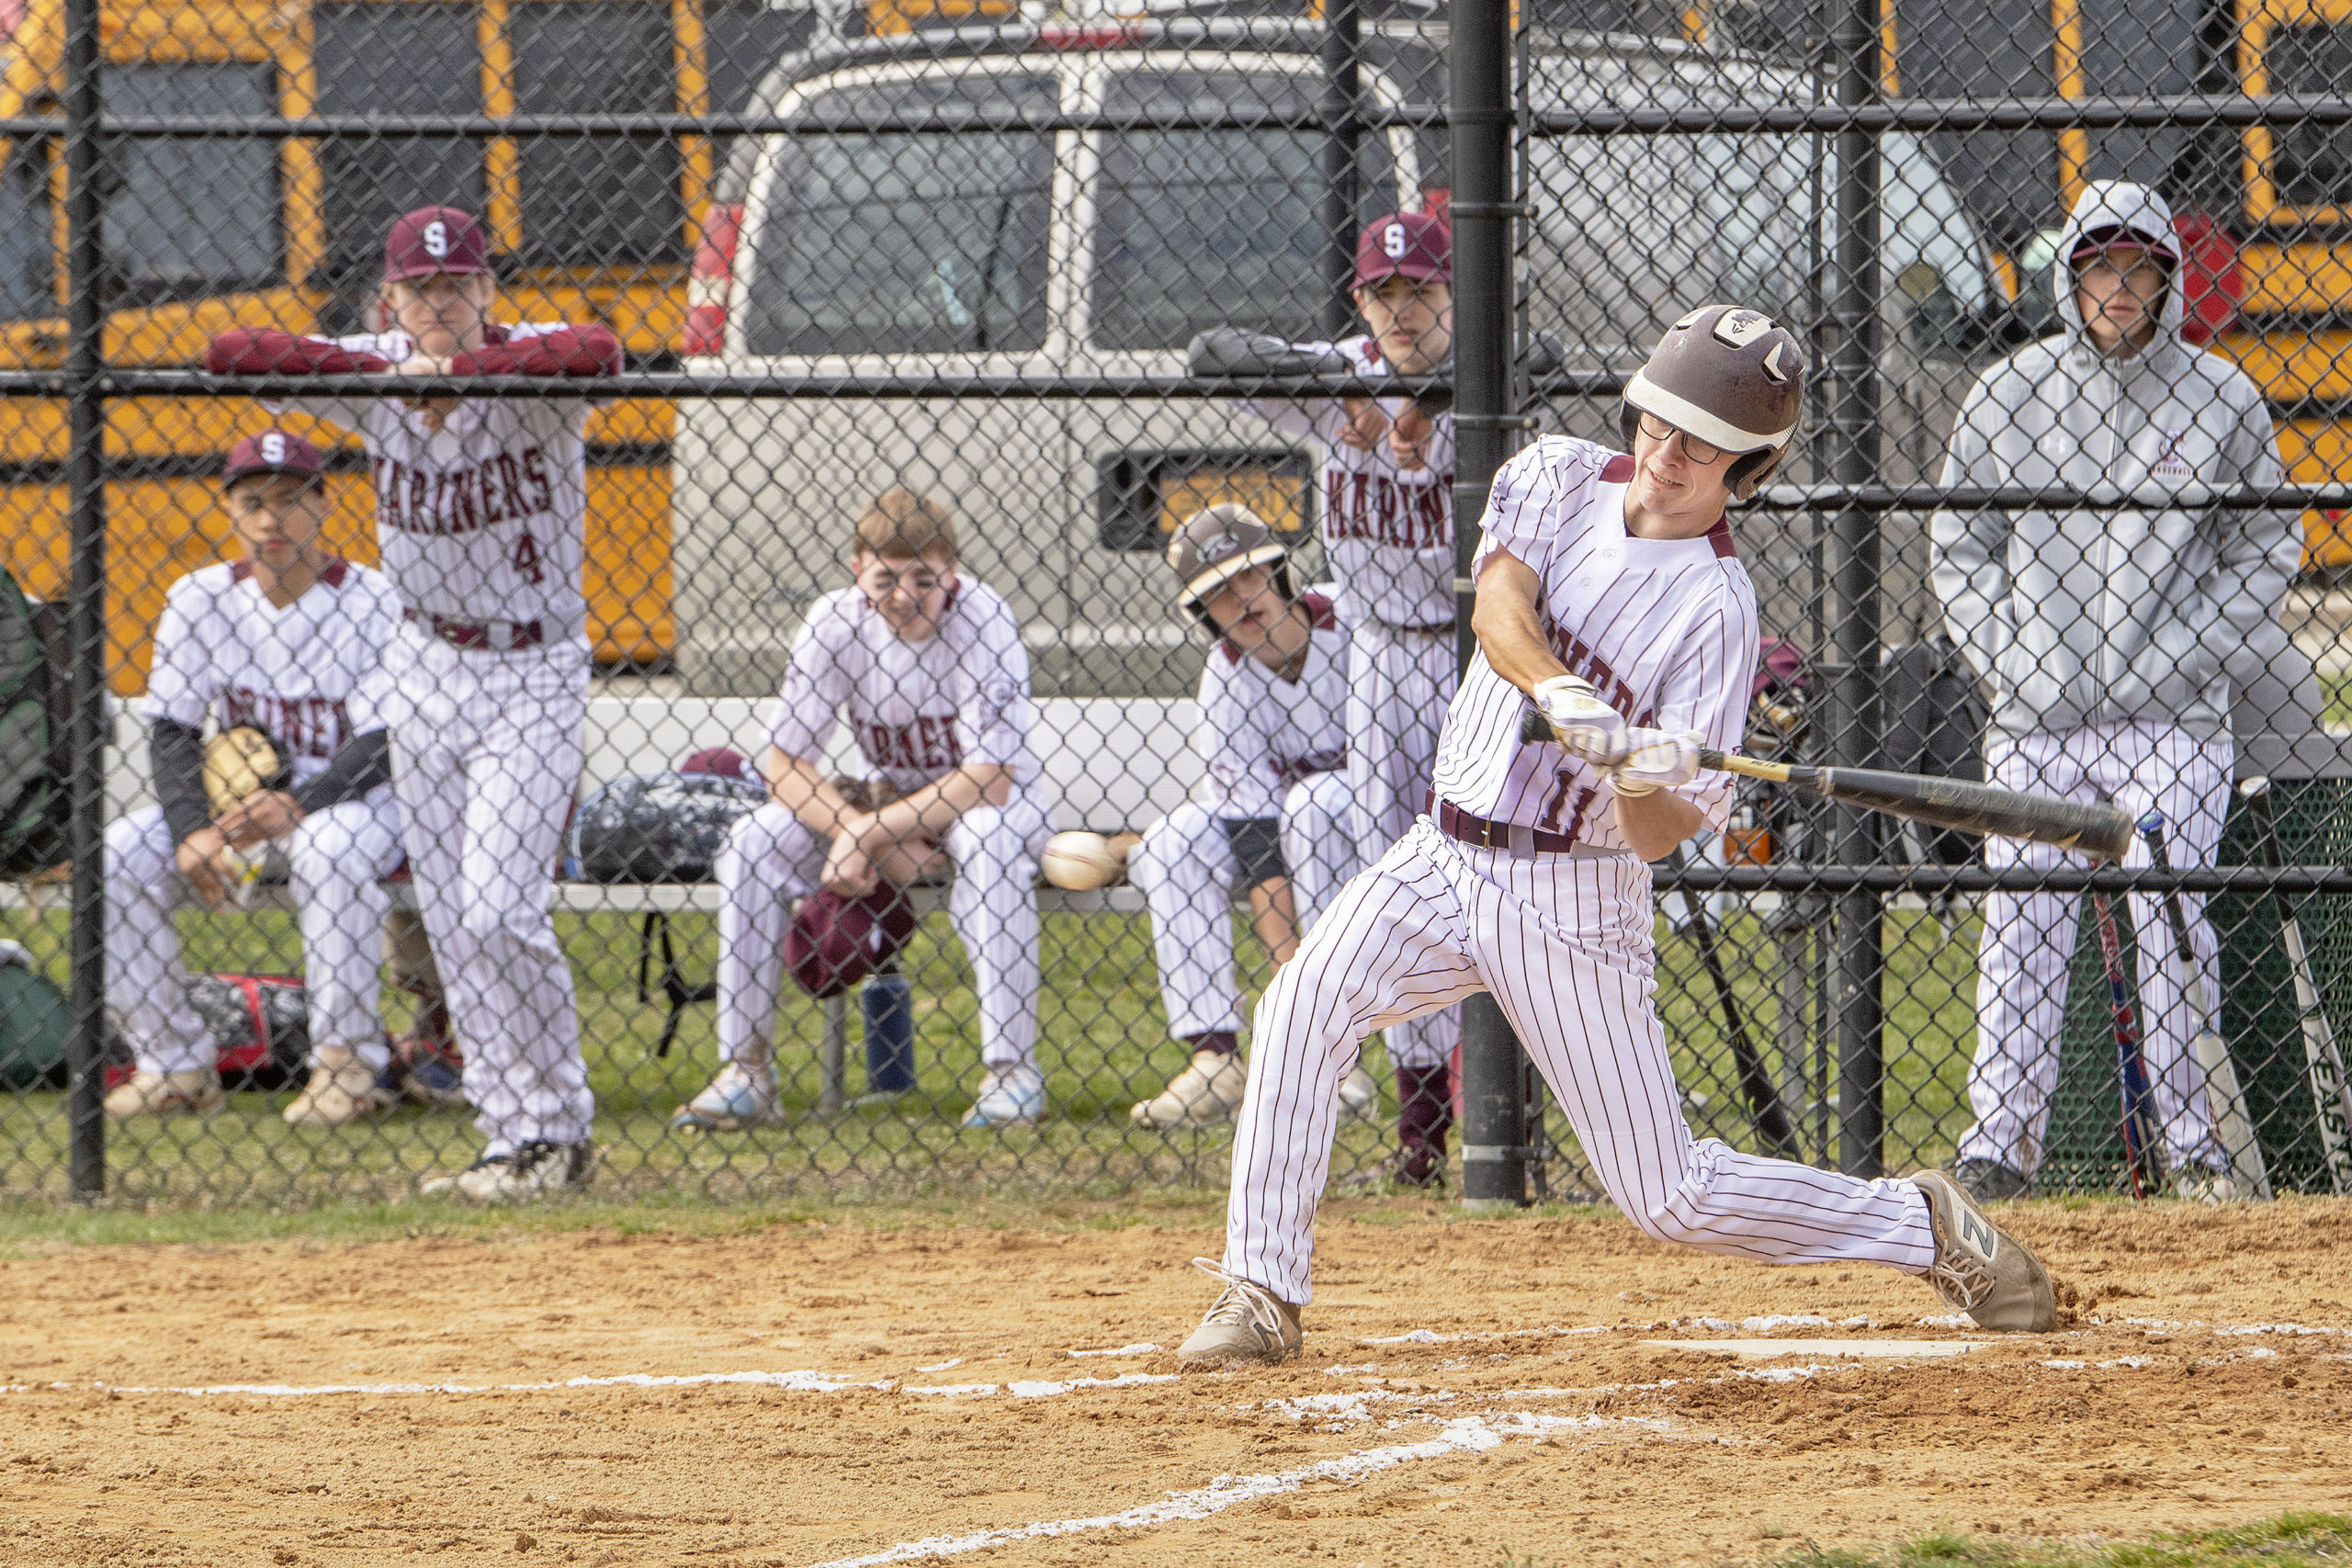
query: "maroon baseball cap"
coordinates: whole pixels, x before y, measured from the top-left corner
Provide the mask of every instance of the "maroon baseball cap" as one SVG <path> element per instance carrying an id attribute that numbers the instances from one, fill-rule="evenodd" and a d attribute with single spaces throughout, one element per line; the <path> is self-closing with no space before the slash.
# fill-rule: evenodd
<path id="1" fill-rule="evenodd" d="M 803 900 L 786 936 L 784 956 L 797 981 L 812 997 L 822 999 L 842 994 L 897 955 L 910 939 L 919 921 L 903 891 L 886 880 L 866 895 L 853 899 L 824 889 Z"/>
<path id="2" fill-rule="evenodd" d="M 746 761 L 741 753 L 730 748 L 718 747 L 696 750 L 684 760 L 679 772 L 687 774 L 718 775 L 731 778 L 745 777 Z"/>
<path id="3" fill-rule="evenodd" d="M 1357 248 L 1356 287 L 1374 286 L 1390 276 L 1450 281 L 1452 271 L 1451 231 L 1445 221 L 1430 213 L 1396 213 L 1375 220 L 1362 231 Z"/>
<path id="4" fill-rule="evenodd" d="M 279 473 L 299 475 L 312 484 L 323 483 L 324 458 L 318 449 L 301 437 L 282 430 L 273 429 L 241 438 L 231 450 L 222 479 L 223 489 L 254 474 Z"/>
<path id="5" fill-rule="evenodd" d="M 416 209 L 394 220 L 385 240 L 385 279 L 410 279 L 439 274 L 491 274 L 487 239 L 476 219 L 458 209 L 436 206 Z"/>

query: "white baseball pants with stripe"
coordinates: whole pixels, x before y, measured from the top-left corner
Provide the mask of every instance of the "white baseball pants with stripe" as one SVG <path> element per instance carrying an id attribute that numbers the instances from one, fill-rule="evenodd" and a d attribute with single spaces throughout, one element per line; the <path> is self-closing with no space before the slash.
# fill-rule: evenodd
<path id="1" fill-rule="evenodd" d="M 378 881 L 398 867 L 402 856 L 399 813 L 390 785 L 311 816 L 271 847 L 271 859 L 284 861 L 303 940 L 306 997 L 311 1047 L 345 1046 L 379 1072 L 390 1059 L 379 1017 L 381 931 L 391 900 Z M 106 830 L 106 974 L 108 1008 L 142 1070 L 194 1071 L 215 1066 L 216 1043 L 185 1001 L 186 973 L 174 912 L 196 903 L 175 862 L 175 846 L 161 807 L 146 807 L 116 819 Z"/>
<path id="2" fill-rule="evenodd" d="M 391 734 L 394 773 L 420 908 L 446 986 L 453 1029 L 465 1054 L 464 1084 L 490 1156 L 508 1154 L 526 1142 L 579 1143 L 591 1136 L 594 1108 L 582 1052 L 573 980 L 548 909 L 562 833 L 580 774 L 589 665 L 583 640 L 513 652 L 458 649 L 402 625 L 387 656 L 397 687 Z"/>
<path id="3" fill-rule="evenodd" d="M 1182 1041 L 1210 1032 L 1238 1033 L 1241 1024 L 1235 964 L 1231 899 L 1240 874 L 1222 821 L 1198 804 L 1187 802 L 1148 828 L 1130 857 L 1129 880 L 1144 896 L 1149 910 L 1162 995 L 1171 1036 Z M 1355 867 L 1351 784 L 1343 773 L 1323 773 L 1303 779 L 1285 794 L 1281 818 L 1281 845 L 1302 934 Z"/>
<path id="4" fill-rule="evenodd" d="M 1052 829 L 1046 810 L 1034 796 L 1016 795 L 1001 807 L 978 806 L 962 814 L 944 845 L 957 872 L 949 892 L 950 919 L 974 968 L 984 1062 L 989 1068 L 1035 1064 L 1040 977 L 1039 923 L 1035 893 L 1038 859 Z M 783 947 L 794 904 L 818 888 L 831 840 L 804 826 L 786 808 L 772 802 L 737 820 L 714 866 L 721 888 L 717 1036 L 722 1058 L 757 1067 L 771 1060 L 779 988 L 784 982 Z"/>
<path id="5" fill-rule="evenodd" d="M 1631 857 L 1514 856 L 1457 844 L 1424 820 L 1384 859 L 1343 886 L 1294 961 L 1278 973 L 1256 1010 L 1253 1069 L 1235 1134 L 1225 1269 L 1296 1304 L 1309 1301 L 1313 1220 L 1328 1177 L 1340 1085 L 1367 1032 L 1488 989 L 1569 1116 L 1586 1155 L 1614 1202 L 1649 1236 L 1777 1263 L 1859 1261 L 1924 1274 L 1934 1258 L 1928 1211 L 1921 1191 L 1908 1180 L 1868 1180 L 1737 1152 L 1716 1139 L 1694 1140 L 1686 1123 L 1654 997 L 1653 919 L 1649 869 Z"/>
<path id="6" fill-rule="evenodd" d="M 1350 624 L 1349 773 L 1354 795 L 1358 863 L 1371 866 L 1407 834 L 1429 806 L 1443 720 L 1459 682 L 1454 632 L 1408 632 L 1368 618 Z M 1450 1007 L 1387 1027 L 1386 1046 L 1392 1065 L 1428 1069 L 1448 1064 L 1460 1036 L 1460 1010 Z"/>
<path id="7" fill-rule="evenodd" d="M 2077 938 L 2081 895 L 1992 893 L 1984 901 L 1977 996 L 1977 1040 L 1968 1088 L 1977 1121 L 1957 1145 L 1959 1158 L 1990 1158 L 2025 1175 L 2040 1164 L 2057 1077 L 2069 966 Z M 2104 796 L 2136 818 L 2153 807 L 2163 813 L 2168 860 L 2177 868 L 2215 864 L 2232 785 L 2235 748 L 2227 732 L 2207 739 L 2170 726 L 2121 724 L 1987 739 L 1989 780 L 2003 788 L 2088 802 Z M 2137 946 L 2137 1018 L 2169 1168 L 2188 1162 L 2227 1170 L 2190 1047 L 2196 1023 L 2183 987 L 2174 937 L 2160 897 L 2129 897 Z M 1993 837 L 1985 841 L 1986 864 L 2046 869 L 2083 863 L 2052 847 Z M 2181 895 L 2208 996 L 2219 999 L 2215 936 L 2204 913 L 2204 895 Z M 2147 866 L 2145 845 L 2135 840 L 2126 865 Z"/>

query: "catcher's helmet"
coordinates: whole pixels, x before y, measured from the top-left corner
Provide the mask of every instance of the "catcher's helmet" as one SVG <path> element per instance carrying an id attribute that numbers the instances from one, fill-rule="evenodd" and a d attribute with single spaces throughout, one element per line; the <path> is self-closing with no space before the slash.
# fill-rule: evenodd
<path id="1" fill-rule="evenodd" d="M 1261 516 L 1238 503 L 1221 503 L 1192 514 L 1175 533 L 1169 547 L 1168 558 L 1178 582 L 1177 605 L 1195 615 L 1214 634 L 1219 630 L 1206 611 L 1206 602 L 1222 584 L 1251 567 L 1267 568 L 1285 602 L 1296 598 L 1288 570 L 1289 549 Z"/>
<path id="2" fill-rule="evenodd" d="M 1650 413 L 1697 438 L 1738 456 L 1728 472 L 1734 495 L 1744 500 L 1777 468 L 1800 422 L 1805 363 L 1795 336 L 1760 312 L 1740 307 L 1712 304 L 1690 312 L 1676 321 L 1624 389 L 1620 425 L 1628 450 L 1632 450 L 1640 413 Z"/>

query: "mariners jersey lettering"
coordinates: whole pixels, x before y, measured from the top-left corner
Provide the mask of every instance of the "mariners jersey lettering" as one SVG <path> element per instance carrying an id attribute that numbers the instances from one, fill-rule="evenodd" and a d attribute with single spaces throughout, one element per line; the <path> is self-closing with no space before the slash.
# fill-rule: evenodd
<path id="1" fill-rule="evenodd" d="M 797 636 L 771 725 L 770 740 L 784 755 L 813 761 L 820 758 L 840 720 L 848 722 L 867 777 L 886 780 L 901 791 L 914 790 L 966 764 L 1009 766 L 1018 784 L 1033 784 L 1041 772 L 1028 738 L 1032 721 L 1028 660 L 1012 612 L 999 593 L 977 581 L 958 579 L 951 585 L 940 625 L 932 636 L 916 643 L 900 638 L 855 587 L 819 599 Z"/>
<path id="2" fill-rule="evenodd" d="M 1735 556 L 1727 523 L 1695 539 L 1668 541 L 1630 537 L 1624 528 L 1624 500 L 1634 461 L 1589 442 L 1551 435 L 1525 450 L 1498 471 L 1485 517 L 1474 577 L 1498 549 L 1508 549 L 1541 579 L 1543 618 L 1555 655 L 1633 724 L 1672 731 L 1696 730 L 1708 749 L 1738 750 L 1758 647 L 1758 615 L 1752 582 Z M 1604 776 L 1553 744 L 1519 741 L 1526 697 L 1492 670 L 1482 651 L 1476 656 L 1450 708 L 1440 745 L 1435 793 L 1480 817 L 1566 833 L 1600 848 L 1625 849 L 1611 808 L 1614 794 Z M 1702 807 L 1708 828 L 1718 830 L 1729 815 L 1733 781 L 1726 774 L 1704 773 L 1677 792 Z"/>
<path id="3" fill-rule="evenodd" d="M 1454 619 L 1453 502 L 1454 430 L 1451 412 L 1435 416 L 1419 470 L 1398 468 L 1385 434 L 1366 452 L 1338 439 L 1348 417 L 1342 400 L 1261 400 L 1256 407 L 1276 428 L 1313 436 L 1322 447 L 1320 527 L 1329 568 L 1339 582 L 1340 607 L 1349 617 L 1368 616 L 1399 627 L 1443 626 Z M 1365 377 L 1390 374 L 1372 338 L 1361 335 L 1339 343 L 1301 345 L 1315 350 L 1336 348 Z M 1391 422 L 1410 404 L 1399 398 L 1381 401 Z"/>
<path id="4" fill-rule="evenodd" d="M 1301 597 L 1314 623 L 1305 665 L 1295 682 L 1282 676 L 1230 642 L 1220 642 L 1206 661 L 1199 691 L 1201 716 L 1192 743 L 1206 762 L 1208 770 L 1193 793 L 1194 801 L 1221 820 L 1275 818 L 1288 788 L 1308 774 L 1337 771 L 1346 765 L 1349 637 L 1329 596 L 1311 592 Z"/>
<path id="5" fill-rule="evenodd" d="M 305 413 L 358 433 L 368 451 L 382 565 L 407 608 L 466 624 L 537 623 L 548 642 L 585 636 L 586 609 L 581 583 L 584 548 L 587 398 L 569 392 L 540 399 L 463 399 L 436 432 L 426 428 L 422 413 L 395 399 L 294 398 L 270 406 Z M 409 337 L 396 332 L 334 339 L 339 346 L 401 363 L 412 353 Z M 515 341 L 563 330 L 563 322 L 492 328 L 492 341 Z"/>
<path id="6" fill-rule="evenodd" d="M 209 717 L 220 730 L 249 725 L 279 743 L 300 784 L 317 775 L 339 749 L 356 735 L 385 728 L 384 707 L 390 690 L 382 658 L 399 623 L 400 606 L 390 583 L 379 573 L 336 558 L 301 597 L 281 610 L 268 603 L 245 562 L 219 564 L 189 574 L 172 585 L 156 631 L 153 666 L 141 714 L 200 728 Z"/>

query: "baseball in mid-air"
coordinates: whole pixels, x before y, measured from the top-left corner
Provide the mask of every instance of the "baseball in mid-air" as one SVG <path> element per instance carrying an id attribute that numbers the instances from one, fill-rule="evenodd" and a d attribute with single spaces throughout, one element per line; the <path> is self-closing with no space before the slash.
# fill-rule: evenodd
<path id="1" fill-rule="evenodd" d="M 1048 841 L 1041 860 L 1042 874 L 1049 885 L 1067 890 L 1080 891 L 1100 889 L 1124 877 L 1125 859 L 1102 834 L 1081 830 L 1056 832 Z"/>

